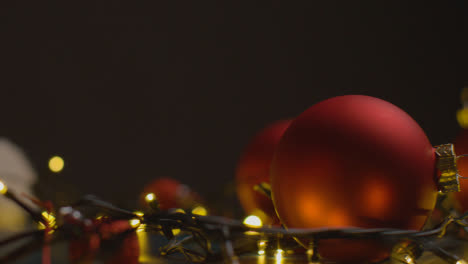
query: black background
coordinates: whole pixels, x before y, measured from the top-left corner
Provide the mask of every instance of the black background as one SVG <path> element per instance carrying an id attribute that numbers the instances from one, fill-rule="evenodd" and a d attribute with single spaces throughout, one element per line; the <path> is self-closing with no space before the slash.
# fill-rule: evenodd
<path id="1" fill-rule="evenodd" d="M 218 205 L 236 201 L 231 185 L 237 160 L 242 149 L 254 133 L 272 121 L 296 116 L 314 103 L 330 97 L 346 94 L 365 94 L 388 100 L 408 112 L 423 128 L 434 145 L 451 141 L 459 130 L 454 113 L 460 107 L 459 93 L 466 81 L 462 35 L 460 1 L 448 1 L 432 4 L 415 1 L 403 4 L 392 1 L 375 1 L 365 4 L 354 1 L 244 1 L 79 1 L 31 2 L 2 1 L 1 32 L 0 133 L 24 148 L 41 177 L 40 196 L 53 198 L 63 191 L 67 197 L 84 193 L 93 193 L 114 202 L 131 206 L 145 183 L 158 176 L 174 177 L 191 186 L 211 201 L 218 201 Z M 56 154 L 63 156 L 67 165 L 62 173 L 53 176 L 47 169 L 48 158 Z"/>

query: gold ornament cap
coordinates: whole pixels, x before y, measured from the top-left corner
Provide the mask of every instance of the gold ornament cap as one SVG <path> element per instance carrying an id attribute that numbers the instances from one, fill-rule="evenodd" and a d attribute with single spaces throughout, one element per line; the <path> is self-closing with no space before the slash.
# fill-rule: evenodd
<path id="1" fill-rule="evenodd" d="M 436 159 L 436 166 L 440 173 L 440 176 L 438 184 L 439 186 L 439 190 L 444 193 L 456 192 L 460 192 L 460 187 L 459 178 L 462 177 L 458 174 L 457 161 L 458 158 L 455 153 L 453 144 L 444 144 L 435 147 Z"/>

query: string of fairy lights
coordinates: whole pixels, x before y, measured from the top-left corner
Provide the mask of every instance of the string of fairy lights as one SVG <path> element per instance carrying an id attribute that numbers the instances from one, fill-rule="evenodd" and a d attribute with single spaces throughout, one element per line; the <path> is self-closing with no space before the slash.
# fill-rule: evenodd
<path id="1" fill-rule="evenodd" d="M 273 257 L 277 264 L 282 263 L 283 259 L 295 254 L 294 250 L 302 246 L 293 239 L 300 239 L 307 238 L 310 242 L 306 247 L 305 253 L 309 263 L 320 263 L 320 258 L 317 253 L 317 247 L 321 240 L 337 238 L 344 239 L 375 239 L 394 243 L 391 258 L 400 262 L 409 264 L 416 263 L 417 258 L 425 251 L 429 251 L 451 264 L 467 264 L 462 258 L 446 251 L 437 245 L 437 240 L 453 232 L 450 228 L 464 229 L 468 228 L 468 212 L 458 217 L 449 216 L 441 223 L 432 229 L 422 231 L 402 230 L 383 228 L 372 229 L 356 228 L 350 228 L 330 229 L 326 228 L 312 229 L 286 229 L 279 227 L 264 227 L 257 217 L 251 216 L 241 221 L 215 216 L 208 216 L 206 209 L 201 206 L 190 212 L 179 210 L 168 212 L 158 210 L 158 200 L 154 194 L 147 194 L 146 201 L 152 210 L 148 212 L 131 211 L 120 208 L 92 196 L 86 196 L 77 202 L 69 206 L 62 207 L 55 211 L 46 208 L 42 211 L 28 207 L 18 197 L 4 182 L 0 181 L 0 194 L 12 200 L 25 209 L 38 224 L 38 230 L 26 232 L 0 241 L 0 247 L 19 239 L 30 236 L 34 236 L 44 244 L 49 244 L 65 239 L 70 239 L 67 233 L 69 226 L 79 223 L 90 223 L 89 219 L 82 214 L 78 209 L 84 207 L 98 208 L 101 214 L 95 218 L 109 217 L 114 220 L 124 220 L 128 222 L 132 229 L 140 238 L 149 233 L 164 236 L 169 242 L 157 252 L 149 253 L 162 257 L 170 257 L 174 255 L 181 255 L 190 262 L 199 263 L 209 261 L 223 261 L 228 260 L 232 263 L 239 263 L 239 256 L 255 253 L 259 257 Z M 211 244 L 221 244 L 221 250 L 214 249 Z M 13 260 L 12 256 L 3 257 L 0 261 Z M 193 245 L 197 246 L 201 250 L 194 250 Z"/>

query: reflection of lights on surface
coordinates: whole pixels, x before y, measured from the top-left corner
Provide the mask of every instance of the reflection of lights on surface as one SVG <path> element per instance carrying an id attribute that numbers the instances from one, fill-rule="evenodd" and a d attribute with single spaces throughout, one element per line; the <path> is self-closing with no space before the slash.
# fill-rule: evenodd
<path id="1" fill-rule="evenodd" d="M 281 249 L 277 249 L 275 255 L 276 264 L 278 264 L 282 263 L 283 255 L 283 250 Z"/>
<path id="2" fill-rule="evenodd" d="M 262 239 L 257 242 L 258 250 L 258 255 L 262 256 L 265 255 L 265 250 L 267 246 L 267 240 Z"/>
<path id="3" fill-rule="evenodd" d="M 141 223 L 139 219 L 132 219 L 128 221 L 130 222 L 129 223 L 132 228 L 137 228 L 140 224 Z"/>
<path id="4" fill-rule="evenodd" d="M 454 264 L 467 264 L 467 262 L 463 260 L 459 260 Z"/>
<path id="5" fill-rule="evenodd" d="M 151 258 L 148 252 L 149 252 L 150 249 L 148 237 L 147 233 L 141 231 L 144 231 L 144 224 L 143 224 L 138 227 L 137 231 L 137 235 L 139 247 L 139 251 L 140 253 L 138 259 L 139 262 L 144 263 L 148 262 Z"/>
<path id="6" fill-rule="evenodd" d="M 192 210 L 192 214 L 196 214 L 198 215 L 205 216 L 207 215 L 207 211 L 206 208 L 205 208 L 202 206 L 198 206 L 196 207 Z"/>
<path id="7" fill-rule="evenodd" d="M 149 193 L 145 196 L 145 200 L 148 202 L 151 202 L 155 200 L 156 198 L 156 197 L 154 193 Z"/>
<path id="8" fill-rule="evenodd" d="M 265 262 L 265 255 L 260 255 L 258 258 L 257 264 L 265 264 L 266 260 Z"/>
<path id="9" fill-rule="evenodd" d="M 6 185 L 1 181 L 0 182 L 0 194 L 2 194 L 2 195 L 6 193 L 8 189 Z"/>
<path id="10" fill-rule="evenodd" d="M 250 231 L 250 230 L 243 233 L 246 235 L 252 236 L 256 236 L 260 235 L 260 233 L 255 231 Z"/>
<path id="11" fill-rule="evenodd" d="M 252 215 L 250 215 L 246 217 L 243 222 L 246 226 L 251 227 L 260 227 L 262 226 L 262 222 L 260 218 L 258 216 Z"/>
<path id="12" fill-rule="evenodd" d="M 53 156 L 49 161 L 49 169 L 53 172 L 57 173 L 63 170 L 64 166 L 64 161 L 61 157 L 57 156 Z"/>

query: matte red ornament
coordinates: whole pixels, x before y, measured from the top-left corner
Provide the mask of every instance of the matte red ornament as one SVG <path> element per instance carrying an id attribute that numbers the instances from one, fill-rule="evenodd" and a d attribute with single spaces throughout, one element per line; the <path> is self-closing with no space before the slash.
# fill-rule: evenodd
<path id="1" fill-rule="evenodd" d="M 421 229 L 435 205 L 437 192 L 435 170 L 435 155 L 434 150 L 421 127 L 405 112 L 391 103 L 373 97 L 358 95 L 348 95 L 329 99 L 312 106 L 293 121 L 282 137 L 272 163 L 272 188 L 274 204 L 282 223 L 289 228 L 310 228 L 329 227 L 333 228 L 352 227 L 375 228 Z M 387 247 L 369 240 L 355 241 L 331 239 L 319 242 L 319 253 L 325 258 L 341 261 L 373 261 L 381 259 L 388 255 Z"/>
<path id="2" fill-rule="evenodd" d="M 468 211 L 468 180 L 460 179 L 460 187 L 461 191 L 454 193 L 454 195 L 457 201 L 458 209 L 463 212 Z M 456 155 L 461 155 L 468 154 L 468 130 L 464 129 L 457 137 L 454 143 L 454 147 Z M 464 177 L 468 177 L 468 160 L 467 156 L 462 158 L 458 159 L 457 166 L 458 166 L 459 174 Z"/>
<path id="3" fill-rule="evenodd" d="M 178 181 L 174 179 L 170 178 L 158 178 L 146 186 L 143 191 L 140 197 L 140 202 L 144 205 L 146 205 L 145 196 L 150 193 L 155 194 L 159 204 L 159 208 L 162 210 L 167 210 L 175 208 L 189 209 L 194 206 L 201 203 L 200 196 L 194 192 L 186 185 L 182 184 Z"/>
<path id="4" fill-rule="evenodd" d="M 279 224 L 272 201 L 265 195 L 254 190 L 254 186 L 263 182 L 270 183 L 270 166 L 277 145 L 281 137 L 291 122 L 291 120 L 283 120 L 275 122 L 256 134 L 244 151 L 238 163 L 236 174 L 236 187 L 238 196 L 242 206 L 247 214 L 254 214 L 262 218 L 262 221 L 267 224 Z"/>
<path id="5" fill-rule="evenodd" d="M 132 228 L 127 220 L 121 220 L 101 219 L 94 222 L 94 231 L 87 232 L 83 230 L 84 234 L 78 238 L 72 240 L 69 245 L 69 258 L 71 263 L 94 263 L 96 258 L 100 255 L 103 255 L 106 264 L 118 264 L 122 263 L 129 264 L 137 264 L 140 252 L 137 235 L 133 227 Z"/>

